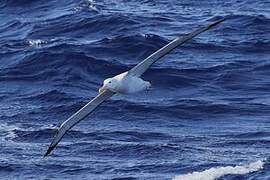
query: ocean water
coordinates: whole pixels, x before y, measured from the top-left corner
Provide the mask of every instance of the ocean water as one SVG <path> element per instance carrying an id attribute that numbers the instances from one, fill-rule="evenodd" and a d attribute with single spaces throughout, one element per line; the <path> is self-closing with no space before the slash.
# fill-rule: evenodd
<path id="1" fill-rule="evenodd" d="M 0 5 L 0 165 L 0 179 L 130 179 L 165 180 L 169 179 L 182 180 L 209 180 L 213 179 L 232 180 L 244 179 L 253 180 L 270 179 L 270 94 L 270 2 L 266 0 L 230 0 L 226 1 L 164 0 L 102 0 L 98 1 L 74 0 L 59 1 L 53 0 L 1 0 Z M 43 157 L 59 125 L 95 96 L 104 79 L 115 75 L 129 69 L 177 36 L 182 35 L 216 20 L 224 16 L 227 20 L 215 28 L 200 35 L 174 51 L 152 66 L 142 78 L 152 82 L 153 90 L 134 95 L 118 95 L 103 104 L 92 114 L 72 129 L 62 140 L 52 155 L 47 158 Z"/>

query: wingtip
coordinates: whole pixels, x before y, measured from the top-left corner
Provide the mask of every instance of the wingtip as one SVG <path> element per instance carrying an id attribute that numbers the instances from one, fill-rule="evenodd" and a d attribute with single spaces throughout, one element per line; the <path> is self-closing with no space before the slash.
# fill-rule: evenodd
<path id="1" fill-rule="evenodd" d="M 50 146 L 47 151 L 44 155 L 43 158 L 46 158 L 53 150 L 55 146 Z"/>
<path id="2" fill-rule="evenodd" d="M 216 23 L 220 23 L 226 20 L 226 17 L 222 17 L 221 19 L 216 22 Z"/>
<path id="3" fill-rule="evenodd" d="M 226 18 L 225 17 L 221 18 L 221 19 L 216 21 L 209 25 L 209 29 L 210 28 L 217 25 L 222 22 L 226 20 Z"/>

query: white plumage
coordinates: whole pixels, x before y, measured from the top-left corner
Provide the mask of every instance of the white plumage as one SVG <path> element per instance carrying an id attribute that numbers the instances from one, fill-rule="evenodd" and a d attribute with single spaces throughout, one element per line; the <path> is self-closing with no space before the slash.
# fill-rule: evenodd
<path id="1" fill-rule="evenodd" d="M 123 94 L 130 94 L 135 93 L 146 90 L 147 89 L 151 87 L 151 83 L 143 80 L 143 79 L 140 78 L 129 74 L 128 72 L 124 72 L 112 78 L 107 78 L 109 79 L 104 80 L 103 86 L 99 89 L 99 92 L 102 92 L 108 89 L 113 92 Z"/>

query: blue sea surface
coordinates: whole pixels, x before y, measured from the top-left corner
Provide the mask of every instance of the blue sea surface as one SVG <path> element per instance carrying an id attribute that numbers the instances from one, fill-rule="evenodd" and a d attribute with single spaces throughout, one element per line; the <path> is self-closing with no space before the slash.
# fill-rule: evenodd
<path id="1" fill-rule="evenodd" d="M 131 179 L 164 180 L 213 168 L 242 165 L 263 161 L 263 168 L 241 174 L 225 173 L 217 179 L 234 180 L 242 179 L 257 180 L 270 179 L 270 1 L 266 0 L 230 0 L 226 1 L 214 0 L 173 0 L 169 1 L 161 0 L 67 0 L 63 1 L 49 0 L 1 0 L 0 8 L 0 179 Z M 153 84 L 153 88 L 149 91 L 133 95 L 117 95 L 104 103 L 92 114 L 69 131 L 49 158 L 42 158 L 61 123 L 97 95 L 98 88 L 102 85 L 103 80 L 128 70 L 148 56 L 178 36 L 182 35 L 224 17 L 227 21 L 200 35 L 172 52 L 153 65 L 142 77 Z"/>

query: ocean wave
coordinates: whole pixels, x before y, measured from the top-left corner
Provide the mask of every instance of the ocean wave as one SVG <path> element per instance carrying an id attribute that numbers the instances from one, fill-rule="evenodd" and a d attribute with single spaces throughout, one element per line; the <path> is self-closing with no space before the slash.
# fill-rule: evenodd
<path id="1" fill-rule="evenodd" d="M 65 143 L 65 145 L 61 147 L 64 149 L 68 149 L 73 148 L 75 154 L 80 154 L 84 156 L 86 154 L 105 156 L 116 156 L 124 158 L 128 158 L 128 159 L 135 154 L 139 154 L 139 159 L 142 159 L 149 158 L 153 159 L 158 156 L 160 157 L 164 157 L 175 151 L 177 151 L 180 153 L 185 151 L 181 145 L 174 145 L 163 143 L 145 143 L 122 141 L 121 140 L 117 141 L 115 140 L 111 141 L 107 141 L 105 140 L 101 142 L 100 140 L 94 140 L 96 141 L 73 143 Z M 141 168 L 143 167 L 142 165 Z"/>
<path id="2" fill-rule="evenodd" d="M 25 6 L 30 4 L 34 2 L 31 0 L 24 0 L 20 1 L 12 0 L 7 0 L 5 1 L 4 1 L 3 5 L 8 6 L 21 6 L 25 5 Z"/>
<path id="3" fill-rule="evenodd" d="M 121 141 L 126 142 L 130 142 L 137 143 L 132 145 L 138 145 L 139 141 L 144 143 L 148 142 L 152 142 L 156 140 L 162 141 L 163 140 L 171 139 L 172 137 L 166 134 L 157 132 L 148 132 L 126 131 L 113 131 L 105 132 L 103 131 L 85 132 L 77 130 L 70 130 L 67 134 L 65 140 L 73 142 L 77 139 L 80 139 L 81 143 L 76 143 L 73 145 L 77 146 L 82 145 L 81 142 L 93 143 L 95 141 L 100 140 L 98 141 L 110 142 L 114 141 L 121 142 Z M 12 135 L 5 137 L 11 140 L 18 142 L 40 142 L 47 141 L 52 138 L 57 129 L 53 129 L 46 127 L 47 128 L 36 130 L 32 129 L 20 128 L 12 128 L 6 129 L 6 133 L 7 132 Z"/>
<path id="4" fill-rule="evenodd" d="M 102 77 L 118 73 L 119 72 L 124 71 L 124 66 L 111 62 L 106 61 L 85 55 L 85 53 L 70 52 L 66 53 L 50 53 L 46 52 L 36 53 L 32 54 L 26 57 L 15 65 L 11 67 L 3 69 L 0 73 L 0 81 L 16 81 L 14 80 L 23 81 L 21 80 L 30 81 L 28 80 L 37 81 L 51 80 L 54 81 L 74 81 L 91 79 L 96 78 L 100 75 Z"/>
<path id="5" fill-rule="evenodd" d="M 50 102 L 54 101 L 59 103 L 67 101 L 75 100 L 76 99 L 69 94 L 58 90 L 50 90 L 48 91 L 43 91 L 36 93 L 32 93 L 28 95 L 26 95 L 23 97 L 19 99 L 24 100 L 29 100 L 33 101 L 35 100 L 45 102 L 45 101 Z"/>
<path id="6" fill-rule="evenodd" d="M 251 139 L 262 138 L 263 141 L 264 138 L 268 139 L 266 138 L 270 137 L 270 132 L 262 131 L 257 131 L 255 132 L 240 133 L 236 133 L 224 135 L 219 135 L 219 137 L 234 138 L 247 139 Z"/>
<path id="7" fill-rule="evenodd" d="M 262 169 L 265 163 L 265 162 L 260 160 L 246 165 L 232 166 L 219 167 L 215 168 L 214 167 L 204 171 L 199 172 L 195 172 L 184 175 L 180 175 L 173 178 L 173 180 L 214 180 L 221 177 L 228 175 L 241 175 L 250 173 L 258 171 Z"/>
<path id="8" fill-rule="evenodd" d="M 134 34 L 136 35 L 128 36 L 125 35 L 115 36 L 111 38 L 104 38 L 91 44 L 90 45 L 90 49 L 91 49 L 97 53 L 98 53 L 98 55 L 102 52 L 106 54 L 110 57 L 114 59 L 115 58 L 119 58 L 119 57 L 123 60 L 125 60 L 125 63 L 132 63 L 130 60 L 138 59 L 141 60 L 155 51 L 167 43 L 168 41 L 163 38 L 160 36 L 152 34 Z"/>
<path id="9" fill-rule="evenodd" d="M 239 21 L 239 19 L 241 19 L 245 22 L 241 25 L 246 25 L 247 22 L 250 26 L 249 22 L 250 23 L 252 23 L 252 25 L 261 24 L 262 25 L 266 23 L 270 23 L 270 21 L 269 17 L 266 16 L 262 14 L 246 14 L 237 13 L 230 15 L 226 16 L 227 19 L 234 21 Z"/>
<path id="10" fill-rule="evenodd" d="M 24 71 L 26 67 L 33 72 L 38 71 L 37 64 L 41 67 L 47 67 L 42 71 L 55 71 L 52 69 L 59 66 L 59 67 L 58 76 L 64 76 L 68 70 L 76 68 L 80 69 L 80 71 L 76 72 L 87 75 L 81 78 L 86 79 L 91 79 L 97 74 L 106 76 L 113 75 L 131 68 L 133 63 L 135 66 L 134 60 L 125 61 L 119 60 L 108 62 L 110 53 L 102 59 L 98 59 L 90 56 L 87 52 L 76 52 L 78 47 L 74 45 L 61 44 L 54 47 L 58 51 L 62 52 L 65 49 L 69 49 L 73 48 L 73 52 L 63 54 L 59 53 L 51 53 L 41 52 L 37 54 L 30 55 L 14 67 L 20 71 Z M 209 65 L 205 67 L 188 68 L 178 69 L 182 67 L 173 67 L 161 65 L 152 67 L 147 75 L 151 80 L 155 81 L 157 72 L 159 75 L 159 80 L 156 84 L 159 86 L 173 85 L 186 86 L 194 86 L 194 84 L 199 84 L 206 81 L 215 81 L 215 83 L 231 82 L 233 80 L 238 82 L 250 78 L 248 73 L 244 74 L 240 72 L 246 70 L 250 72 L 253 67 L 255 70 L 259 69 L 256 62 L 248 61 L 237 61 L 235 62 L 224 63 L 220 65 Z M 103 48 L 98 49 L 94 47 L 90 50 L 96 51 L 96 56 L 105 51 Z M 33 62 L 27 66 L 22 65 L 26 63 Z M 6 73 L 7 74 L 11 73 L 14 69 Z M 109 52 L 113 53 L 113 49 L 108 51 Z M 49 48 L 50 52 L 53 48 Z M 90 69 L 89 67 L 94 67 Z M 59 73 L 62 72 L 62 75 Z"/>
<path id="11" fill-rule="evenodd" d="M 101 32 L 102 34 L 107 33 L 107 35 L 117 34 L 113 29 L 118 29 L 122 27 L 126 27 L 131 26 L 138 24 L 138 22 L 128 16 L 122 14 L 108 15 L 100 14 L 91 17 L 83 18 L 77 14 L 70 14 L 68 15 L 61 16 L 54 19 L 47 20 L 44 22 L 37 23 L 33 26 L 33 30 L 28 35 L 29 39 L 33 38 L 34 39 L 46 35 L 46 37 L 50 37 L 54 38 L 56 34 L 59 38 L 64 35 L 75 34 L 77 35 L 74 37 L 83 37 L 87 38 L 91 35 L 92 36 L 100 36 Z M 55 24 L 57 24 L 58 28 L 54 28 Z M 88 37 L 85 33 L 87 28 Z"/>

